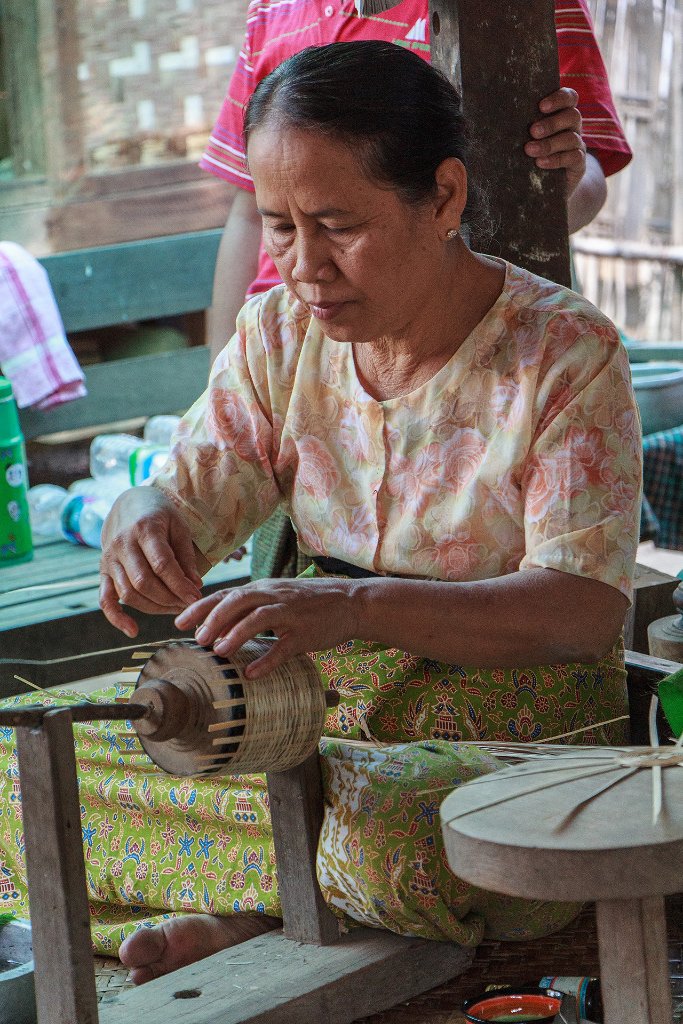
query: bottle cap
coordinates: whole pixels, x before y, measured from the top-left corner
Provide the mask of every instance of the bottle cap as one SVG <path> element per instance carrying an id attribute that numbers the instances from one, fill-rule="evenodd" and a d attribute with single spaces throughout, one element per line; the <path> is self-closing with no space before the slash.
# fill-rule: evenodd
<path id="1" fill-rule="evenodd" d="M 8 442 L 20 439 L 21 433 L 17 409 L 13 395 L 11 382 L 6 378 L 0 376 L 0 441 Z"/>

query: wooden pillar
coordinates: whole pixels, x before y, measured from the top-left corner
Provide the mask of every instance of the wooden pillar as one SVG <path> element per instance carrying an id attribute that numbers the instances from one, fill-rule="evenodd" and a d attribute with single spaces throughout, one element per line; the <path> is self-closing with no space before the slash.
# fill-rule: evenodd
<path id="1" fill-rule="evenodd" d="M 71 715 L 68 709 L 46 712 L 40 725 L 16 728 L 18 759 L 20 777 L 35 968 L 36 1000 L 40 1024 L 98 1024 L 98 1014 L 82 843 L 82 834 Z"/>
<path id="2" fill-rule="evenodd" d="M 597 901 L 596 908 L 602 993 L 606 1024 L 670 1024 L 672 1017 L 672 1001 L 669 975 L 664 897 L 659 896 L 643 899 Z"/>
<path id="3" fill-rule="evenodd" d="M 540 117 L 539 101 L 560 86 L 553 0 L 430 0 L 430 37 L 433 64 L 449 76 L 463 96 L 463 111 L 472 124 L 474 148 L 470 174 L 486 191 L 492 224 L 492 234 L 474 224 L 470 240 L 471 248 L 499 256 L 561 284 L 570 285 L 570 274 L 565 171 L 540 171 L 524 152 L 531 123 Z"/>
<path id="4" fill-rule="evenodd" d="M 298 942 L 322 945 L 334 944 L 340 938 L 339 922 L 325 904 L 316 877 L 316 855 L 324 808 L 319 757 L 317 751 L 302 764 L 288 771 L 267 773 L 267 779 L 276 856 L 278 884 L 282 907 L 284 934 L 288 938 Z"/>

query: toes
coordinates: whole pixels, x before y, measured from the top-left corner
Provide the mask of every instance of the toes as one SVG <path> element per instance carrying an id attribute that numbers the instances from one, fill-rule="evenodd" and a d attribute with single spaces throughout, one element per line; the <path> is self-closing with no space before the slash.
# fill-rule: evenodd
<path id="1" fill-rule="evenodd" d="M 132 969 L 126 979 L 131 982 L 136 986 L 144 984 L 154 979 L 156 976 L 150 967 L 138 967 Z"/>
<path id="2" fill-rule="evenodd" d="M 119 951 L 119 958 L 124 965 L 130 968 L 145 968 L 159 960 L 163 957 L 167 944 L 164 932 L 160 926 L 152 928 L 143 928 L 127 938 L 122 944 Z"/>

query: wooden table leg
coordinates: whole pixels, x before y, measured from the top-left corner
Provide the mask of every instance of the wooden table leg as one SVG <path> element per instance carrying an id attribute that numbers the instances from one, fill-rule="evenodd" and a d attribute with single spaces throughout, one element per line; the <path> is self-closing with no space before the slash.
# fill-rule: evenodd
<path id="1" fill-rule="evenodd" d="M 278 885 L 282 907 L 284 935 L 297 942 L 327 945 L 338 941 L 340 932 L 339 921 L 326 906 L 318 884 L 316 872 L 317 847 L 323 818 L 323 794 L 319 756 L 317 751 L 302 764 L 288 771 L 267 773 L 267 779 L 277 866 Z"/>
<path id="2" fill-rule="evenodd" d="M 643 899 L 601 901 L 596 904 L 601 984 L 606 1024 L 672 1024 L 672 1001 L 668 965 L 665 909 L 663 896 Z"/>
<path id="3" fill-rule="evenodd" d="M 71 716 L 68 709 L 47 712 L 40 727 L 20 727 L 16 729 L 34 956 L 37 1010 L 40 1024 L 99 1024 L 82 843 L 82 835 Z"/>

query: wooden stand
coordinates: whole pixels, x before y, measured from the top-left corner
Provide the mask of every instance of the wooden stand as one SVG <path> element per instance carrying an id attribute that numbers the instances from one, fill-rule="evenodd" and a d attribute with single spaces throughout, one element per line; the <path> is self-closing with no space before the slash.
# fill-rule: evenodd
<path id="1" fill-rule="evenodd" d="M 603 751 L 564 754 L 506 770 L 465 785 L 446 798 L 440 813 L 449 863 L 460 878 L 489 890 L 532 900 L 596 901 L 601 980 L 606 1024 L 671 1024 L 672 1016 L 663 895 L 680 891 L 683 881 L 683 767 L 671 763 L 672 748 L 658 748 L 661 768 L 635 767 L 628 754 Z M 662 773 L 663 811 L 653 820 L 653 770 Z M 644 756 L 648 764 L 654 759 L 645 747 Z"/>
<path id="2" fill-rule="evenodd" d="M 346 1024 L 419 994 L 466 971 L 474 952 L 451 944 L 401 938 L 385 931 L 358 928 L 340 937 L 339 923 L 324 903 L 315 874 L 315 854 L 323 808 L 319 761 L 317 753 L 297 768 L 267 775 L 285 931 L 273 931 L 116 997 L 98 1013 L 86 891 L 72 727 L 73 720 L 131 718 L 131 709 L 123 706 L 83 705 L 62 710 L 34 709 L 0 711 L 0 723 L 17 729 L 28 873 L 32 913 L 36 990 L 39 1024 L 124 1024 L 144 1018 L 146 1024 L 173 1024 L 182 1020 L 205 1024 Z"/>

